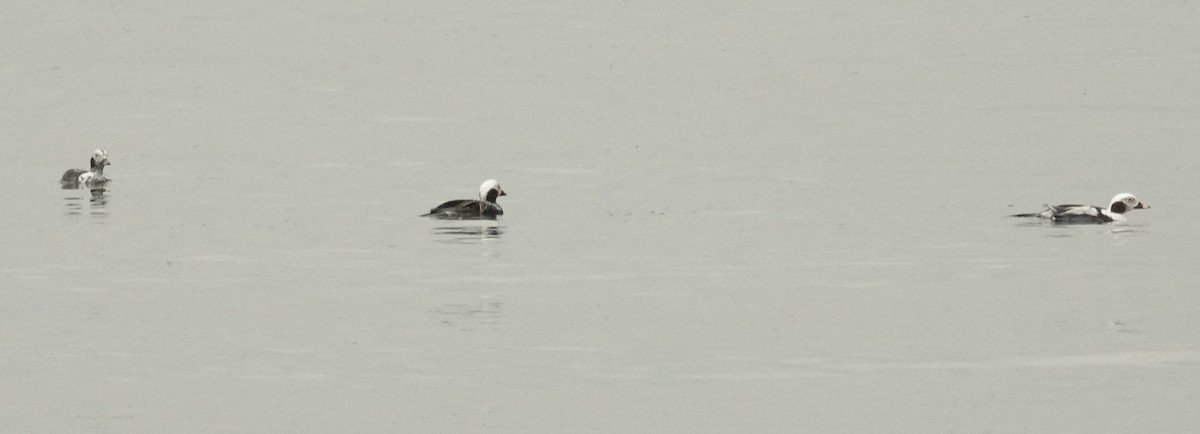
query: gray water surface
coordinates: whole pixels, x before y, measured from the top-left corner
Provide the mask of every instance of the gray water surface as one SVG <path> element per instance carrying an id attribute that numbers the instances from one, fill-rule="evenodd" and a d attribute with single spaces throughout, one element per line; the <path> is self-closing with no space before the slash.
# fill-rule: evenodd
<path id="1" fill-rule="evenodd" d="M 7 163 L 0 174 L 0 432 L 1189 432 L 1200 422 L 1200 308 L 1195 189 L 1200 162 L 1197 6 L 1191 3 L 1008 2 L 991 6 L 952 3 L 664 2 L 575 5 L 520 2 L 199 2 L 188 5 L 133 1 L 70 5 L 18 0 L 0 8 L 0 145 Z M 1004 217 L 1054 203 L 1104 204 L 1126 190 L 1151 205 L 1122 226 L 1056 226 Z M 475 197 L 480 181 L 497 178 L 507 191 L 501 220 L 448 222 L 416 217 L 444 200 Z M 96 147 L 109 150 L 111 183 L 101 192 L 61 189 L 54 182 L 68 168 L 83 167 Z"/>

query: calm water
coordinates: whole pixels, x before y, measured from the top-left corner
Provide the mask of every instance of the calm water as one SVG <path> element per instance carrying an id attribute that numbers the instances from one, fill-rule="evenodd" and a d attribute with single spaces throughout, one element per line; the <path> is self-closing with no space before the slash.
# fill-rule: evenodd
<path id="1" fill-rule="evenodd" d="M 0 7 L 0 143 L 7 161 L 0 178 L 0 432 L 1188 432 L 1200 422 L 1200 296 L 1196 188 L 1200 166 L 1200 55 L 1196 4 L 1008 3 L 990 6 L 873 4 L 669 2 L 563 6 L 508 2 L 197 3 L 191 6 L 131 1 L 64 6 L 18 0 Z M 1127 190 L 1154 208 L 1130 214 L 1131 225 L 1055 227 L 1003 217 L 1063 201 L 1101 205 Z M 486 178 L 500 179 L 506 216 L 496 222 L 442 222 L 416 217 L 446 199 L 471 198 Z M 83 167 L 96 147 L 110 151 L 112 183 L 102 192 L 60 189 L 55 182 L 67 168 Z"/>

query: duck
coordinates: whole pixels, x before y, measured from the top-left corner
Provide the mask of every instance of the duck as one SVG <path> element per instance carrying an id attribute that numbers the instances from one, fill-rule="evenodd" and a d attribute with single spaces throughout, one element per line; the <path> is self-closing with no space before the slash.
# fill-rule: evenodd
<path id="1" fill-rule="evenodd" d="M 420 216 L 441 219 L 495 219 L 505 212 L 497 202 L 498 197 L 507 195 L 496 179 L 488 179 L 481 184 L 479 190 L 479 199 L 464 199 L 447 201 L 433 208 L 426 214 Z"/>
<path id="2" fill-rule="evenodd" d="M 1035 213 L 1016 214 L 1012 217 L 1033 217 L 1050 220 L 1051 222 L 1065 224 L 1085 224 L 1126 223 L 1125 213 L 1134 209 L 1149 209 L 1150 207 L 1129 193 L 1121 193 L 1114 196 L 1107 208 L 1091 206 L 1069 204 L 1057 205 L 1045 205 L 1045 211 Z"/>
<path id="3" fill-rule="evenodd" d="M 90 167 L 88 170 L 80 169 L 70 169 L 64 172 L 60 181 L 63 185 L 68 187 L 75 186 L 94 186 L 103 184 L 109 181 L 104 175 L 104 168 L 111 164 L 108 159 L 108 155 L 105 150 L 97 149 L 94 152 L 90 160 Z"/>

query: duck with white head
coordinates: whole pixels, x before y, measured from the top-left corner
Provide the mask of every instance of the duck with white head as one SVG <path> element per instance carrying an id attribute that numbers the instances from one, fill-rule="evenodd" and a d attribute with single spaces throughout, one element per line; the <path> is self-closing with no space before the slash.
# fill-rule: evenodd
<path id="1" fill-rule="evenodd" d="M 1110 223 L 1121 224 L 1127 222 L 1126 212 L 1136 209 L 1149 209 L 1150 207 L 1129 193 L 1121 193 L 1114 196 L 1107 208 L 1091 206 L 1069 204 L 1057 205 L 1045 205 L 1045 210 L 1037 213 L 1016 214 L 1012 217 L 1035 217 L 1048 220 L 1055 223 L 1068 224 L 1097 224 Z"/>
<path id="2" fill-rule="evenodd" d="M 431 217 L 439 219 L 495 219 L 504 213 L 497 201 L 500 196 L 506 196 L 505 192 L 496 180 L 490 179 L 481 184 L 479 191 L 479 199 L 464 199 L 447 201 L 433 208 L 426 214 L 420 215 L 424 217 Z"/>
<path id="3" fill-rule="evenodd" d="M 99 149 L 95 150 L 90 160 L 89 169 L 68 169 L 62 176 L 60 182 L 65 188 L 88 187 L 96 187 L 108 182 L 109 180 L 104 174 L 105 167 L 111 164 L 108 159 L 107 151 Z"/>

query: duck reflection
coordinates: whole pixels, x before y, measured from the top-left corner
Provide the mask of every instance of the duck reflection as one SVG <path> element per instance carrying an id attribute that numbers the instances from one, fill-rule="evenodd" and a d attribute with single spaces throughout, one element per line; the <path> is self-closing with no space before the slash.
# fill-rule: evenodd
<path id="1" fill-rule="evenodd" d="M 475 243 L 498 239 L 504 234 L 505 230 L 504 226 L 494 225 L 457 225 L 455 226 L 438 226 L 433 228 L 433 233 L 439 237 L 441 242 L 454 243 L 462 243 L 466 244 Z"/>
<path id="2" fill-rule="evenodd" d="M 79 194 L 75 194 L 65 197 L 66 215 L 83 215 L 85 212 L 95 218 L 102 218 L 107 216 L 107 207 L 110 197 L 105 188 L 93 188 L 89 189 L 69 189 Z"/>

